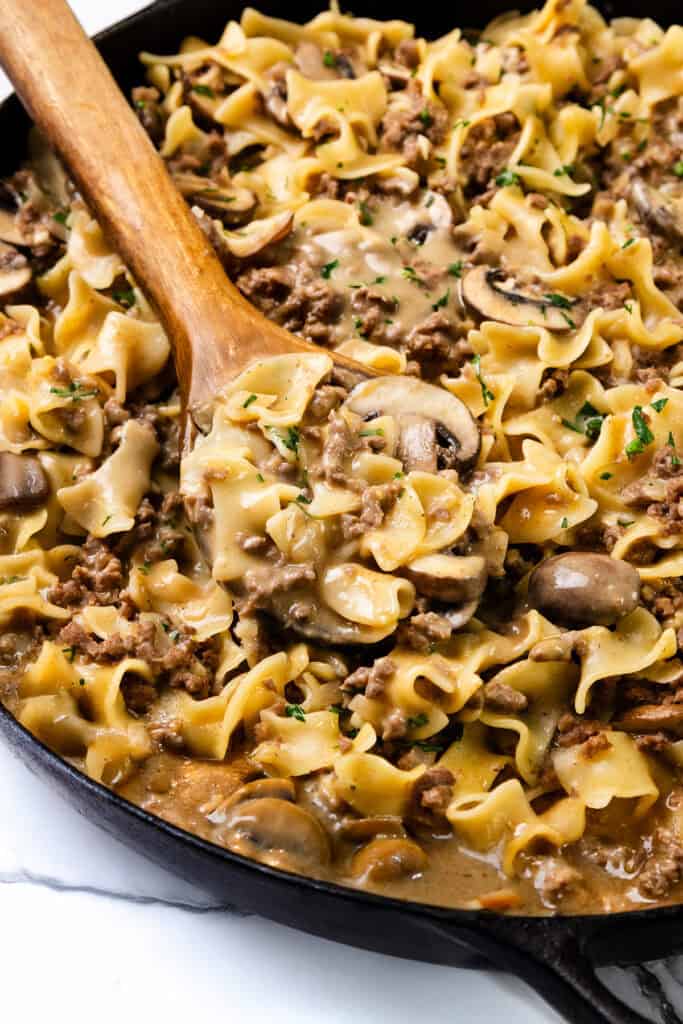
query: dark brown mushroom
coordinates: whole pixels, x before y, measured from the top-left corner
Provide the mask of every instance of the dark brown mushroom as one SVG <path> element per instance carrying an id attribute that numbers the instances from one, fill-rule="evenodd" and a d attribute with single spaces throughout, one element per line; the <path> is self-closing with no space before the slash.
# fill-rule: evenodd
<path id="1" fill-rule="evenodd" d="M 2 452 L 0 456 L 0 510 L 12 510 L 21 511 L 35 507 L 45 502 L 49 494 L 49 482 L 41 464 L 37 458 L 31 455 Z"/>
<path id="2" fill-rule="evenodd" d="M 292 871 L 307 873 L 315 872 L 330 861 L 330 850 L 328 838 L 322 826 L 313 815 L 295 803 L 274 797 L 262 797 L 239 802 L 229 810 L 220 831 L 220 840 L 232 851 L 270 865 Z"/>
<path id="3" fill-rule="evenodd" d="M 638 572 L 628 563 L 605 554 L 590 552 L 568 552 L 546 559 L 532 573 L 529 580 L 528 603 L 555 622 L 568 625 L 611 625 L 624 615 L 634 610 L 638 604 L 640 595 L 640 578 Z"/>
<path id="4" fill-rule="evenodd" d="M 630 193 L 634 205 L 643 222 L 650 227 L 653 231 L 670 239 L 676 243 L 683 242 L 683 197 L 678 197 L 664 193 L 649 186 L 640 178 L 635 178 L 631 184 Z"/>
<path id="5" fill-rule="evenodd" d="M 491 269 L 484 264 L 469 271 L 462 279 L 462 295 L 467 304 L 485 319 L 517 326 L 536 326 L 552 331 L 565 331 L 575 325 L 570 311 L 574 302 L 561 296 L 540 295 L 536 296 L 519 291 L 515 281 L 499 269 Z"/>
<path id="6" fill-rule="evenodd" d="M 403 416 L 416 416 L 433 420 L 440 444 L 451 449 L 454 463 L 460 471 L 465 471 L 472 467 L 476 461 L 480 450 L 480 434 L 479 427 L 464 403 L 445 389 L 410 377 L 384 376 L 364 381 L 353 389 L 345 404 L 348 409 L 364 418 L 382 414 L 393 416 L 399 421 Z"/>
<path id="7" fill-rule="evenodd" d="M 612 723 L 613 727 L 627 732 L 642 733 L 658 732 L 661 730 L 683 735 L 683 704 L 677 704 L 641 705 L 625 711 L 622 715 L 614 719 Z"/>
<path id="8" fill-rule="evenodd" d="M 362 848 L 354 855 L 351 866 L 351 874 L 355 879 L 365 882 L 391 882 L 406 877 L 414 877 L 424 872 L 428 863 L 427 855 L 418 844 L 408 838 L 376 838 Z"/>

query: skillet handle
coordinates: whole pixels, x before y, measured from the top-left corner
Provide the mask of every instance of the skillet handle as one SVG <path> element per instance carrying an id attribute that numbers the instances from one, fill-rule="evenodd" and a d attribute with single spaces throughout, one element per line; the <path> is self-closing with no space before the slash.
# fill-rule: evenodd
<path id="1" fill-rule="evenodd" d="M 458 926 L 451 927 L 445 922 L 436 926 L 450 936 L 451 940 L 477 951 L 494 966 L 520 977 L 570 1024 L 649 1024 L 646 1019 L 619 1000 L 601 981 L 596 973 L 597 964 L 590 955 L 580 925 L 574 925 L 571 919 L 545 918 L 532 919 L 497 916 L 483 913 L 476 929 Z M 613 962 L 619 958 L 619 936 L 617 930 L 613 933 Z M 676 1024 L 681 1018 L 676 1015 L 663 1018 L 667 1024 Z"/>

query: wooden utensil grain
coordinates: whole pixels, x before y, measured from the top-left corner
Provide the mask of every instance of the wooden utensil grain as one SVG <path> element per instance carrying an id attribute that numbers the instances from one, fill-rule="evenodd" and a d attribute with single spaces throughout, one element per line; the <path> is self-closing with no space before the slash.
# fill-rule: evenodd
<path id="1" fill-rule="evenodd" d="M 2 0 L 0 7 L 0 61 L 27 110 L 59 154 L 104 231 L 155 308 L 168 333 L 173 348 L 182 397 L 194 421 L 200 422 L 222 388 L 255 359 L 291 352 L 320 352 L 318 348 L 277 326 L 252 307 L 231 282 L 175 186 L 162 161 L 98 53 L 64 0 Z M 369 376 L 367 368 L 331 352 L 337 366 Z"/>

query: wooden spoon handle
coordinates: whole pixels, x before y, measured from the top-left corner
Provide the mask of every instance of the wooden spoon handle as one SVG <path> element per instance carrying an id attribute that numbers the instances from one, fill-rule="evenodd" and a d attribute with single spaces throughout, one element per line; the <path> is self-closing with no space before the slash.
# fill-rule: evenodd
<path id="1" fill-rule="evenodd" d="M 181 389 L 190 411 L 196 414 L 247 364 L 259 357 L 300 350 L 320 351 L 271 323 L 255 310 L 230 282 L 214 252 L 173 183 L 163 163 L 97 51 L 63 0 L 0 0 L 0 60 L 26 108 L 59 153 L 109 239 L 156 308 L 172 342 Z"/>

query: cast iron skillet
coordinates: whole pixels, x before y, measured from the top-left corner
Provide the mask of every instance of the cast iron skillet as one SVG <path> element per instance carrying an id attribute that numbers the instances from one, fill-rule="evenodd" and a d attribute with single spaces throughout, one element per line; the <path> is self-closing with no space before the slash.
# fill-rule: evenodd
<path id="1" fill-rule="evenodd" d="M 670 907 L 625 913 L 546 918 L 500 916 L 489 912 L 454 910 L 385 898 L 271 869 L 229 852 L 154 817 L 84 776 L 39 742 L 0 706 L 0 731 L 29 768 L 44 778 L 84 815 L 154 861 L 193 882 L 245 912 L 258 914 L 311 933 L 379 952 L 445 965 L 474 966 L 486 962 L 518 974 L 573 1024 L 642 1024 L 643 1018 L 618 1001 L 599 981 L 594 969 L 606 965 L 629 965 L 683 954 L 683 909 Z M 239 17 L 241 6 L 233 0 L 161 0 L 99 35 L 98 45 L 124 90 L 144 79 L 137 51 L 175 52 L 182 37 L 191 34 L 217 39 L 229 16 Z M 28 120 L 15 96 L 0 106 L 0 137 L 8 141 L 0 153 L 0 175 L 12 172 L 23 159 Z M 679 0 L 652 0 L 646 12 L 635 0 L 618 0 L 617 4 L 598 2 L 606 15 L 652 16 L 665 25 L 675 20 Z M 475 18 L 470 7 L 463 16 L 455 6 L 438 4 L 425 19 L 418 19 L 418 30 L 432 37 Z M 260 6 L 272 15 L 302 21 L 316 14 L 324 0 L 299 0 L 295 3 L 270 0 Z M 403 0 L 386 3 L 373 0 L 371 16 L 414 20 L 420 10 Z M 478 0 L 478 25 L 516 4 L 514 0 Z M 666 1011 L 667 1024 L 680 1020 L 670 1006 Z"/>

